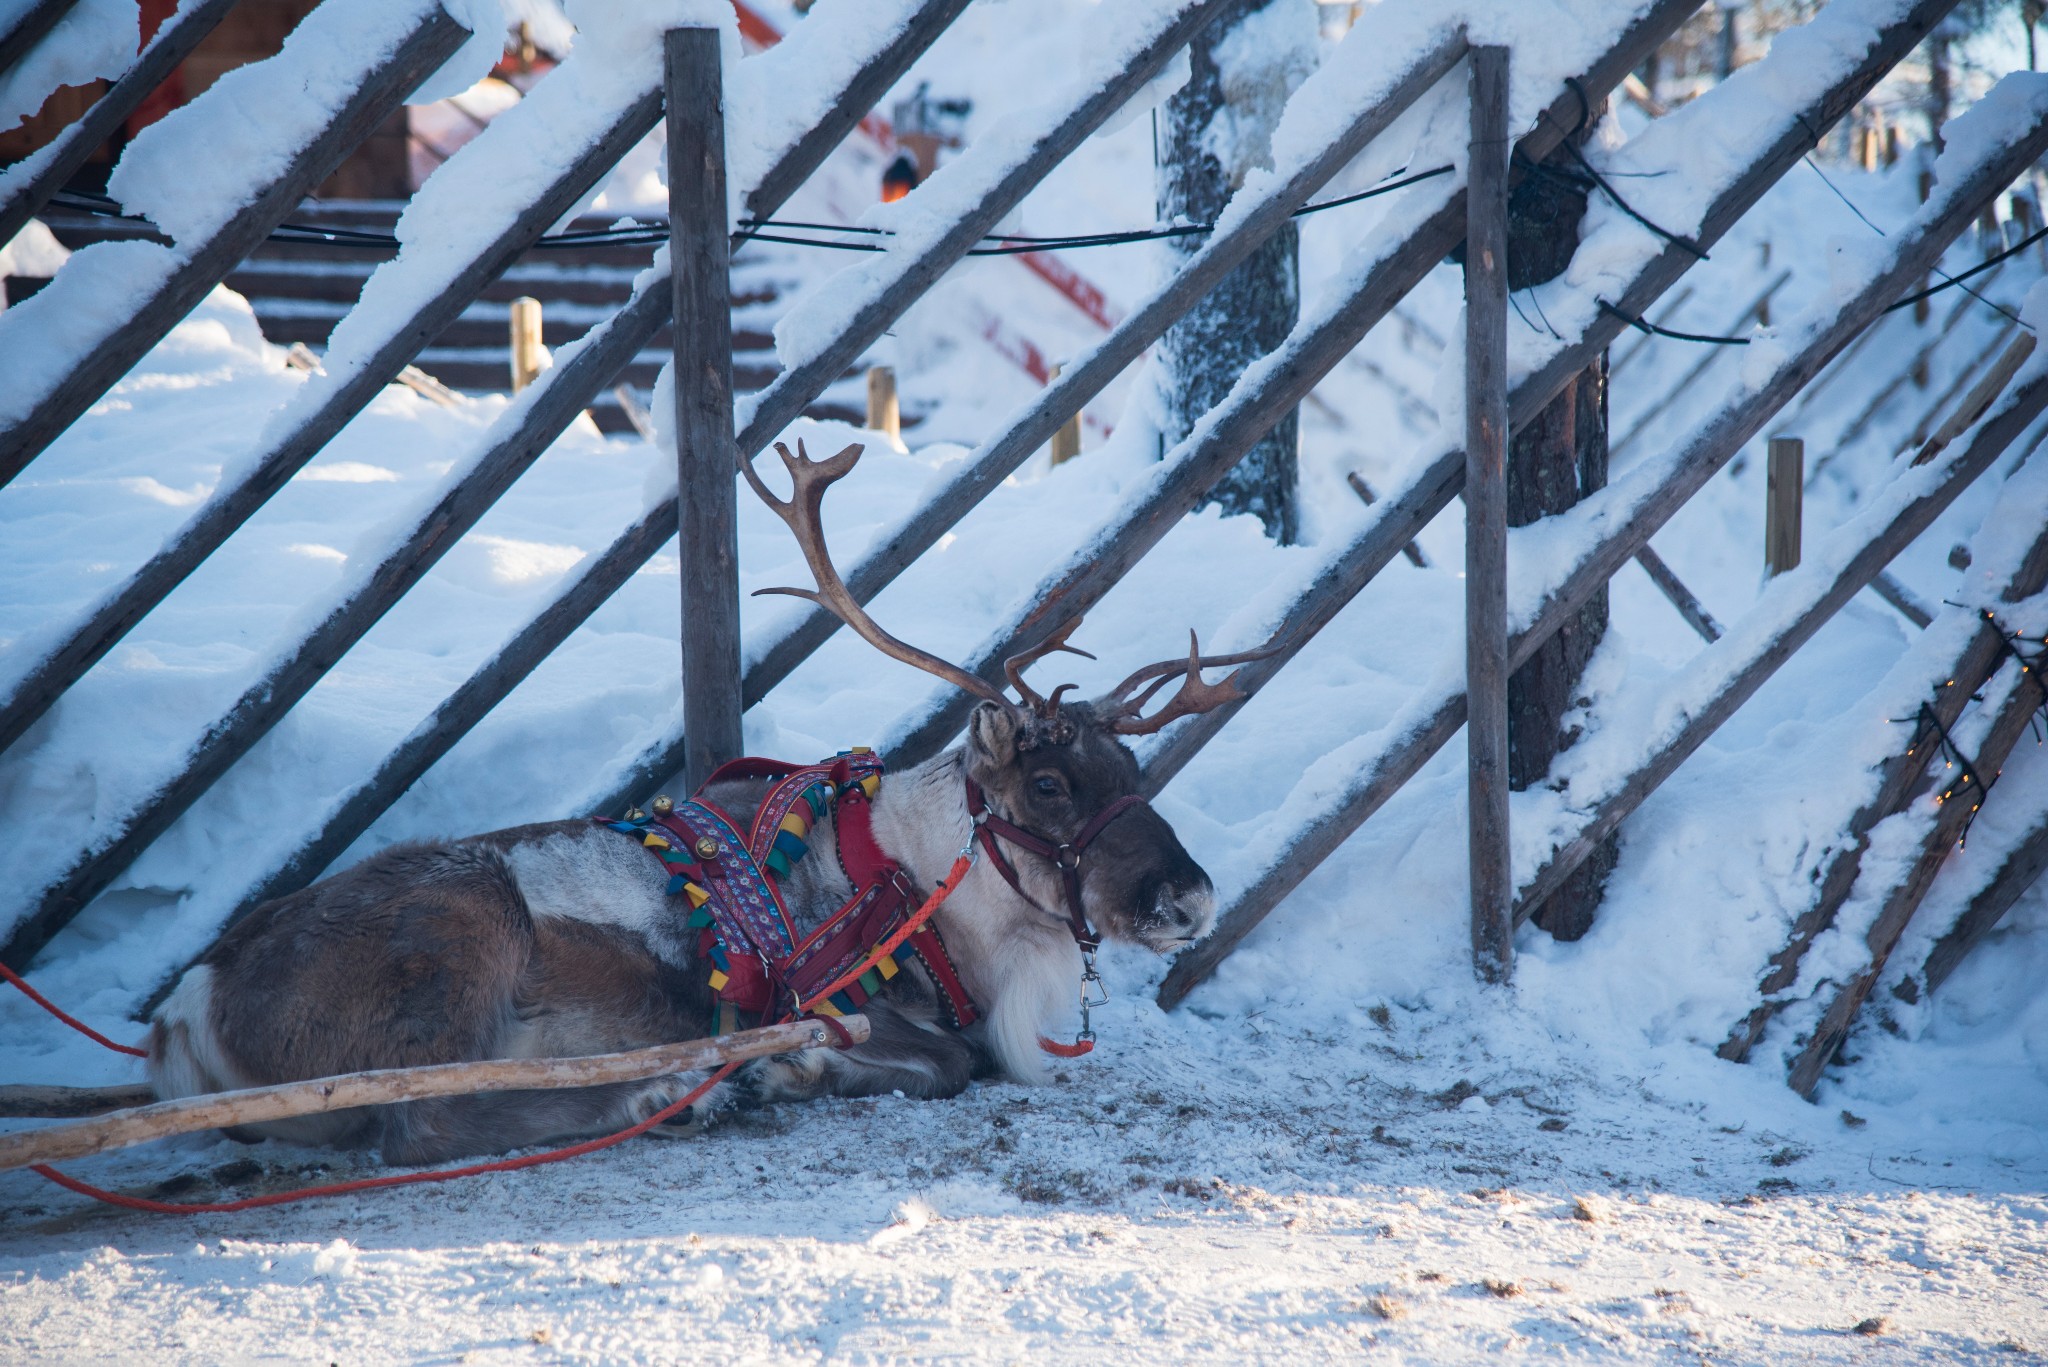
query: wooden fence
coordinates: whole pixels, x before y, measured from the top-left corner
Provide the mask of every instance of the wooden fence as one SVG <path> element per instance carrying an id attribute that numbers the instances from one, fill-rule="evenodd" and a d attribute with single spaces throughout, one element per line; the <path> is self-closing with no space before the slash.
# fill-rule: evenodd
<path id="1" fill-rule="evenodd" d="M 862 603 L 880 593 L 1400 116 L 1447 79 L 1471 82 L 1474 161 L 1422 183 L 1368 261 L 1297 327 L 1011 617 L 996 623 L 968 666 L 995 682 L 1001 662 L 1100 600 L 1245 453 L 1461 242 L 1467 243 L 1469 430 L 1482 436 L 1446 444 L 1376 504 L 1359 534 L 1324 554 L 1276 623 L 1280 652 L 1245 669 L 1240 682 L 1254 696 L 1462 491 L 1468 502 L 1468 685 L 1416 697 L 1332 807 L 1281 841 L 1269 863 L 1226 908 L 1215 934 L 1177 959 L 1160 994 L 1175 1005 L 1472 716 L 1474 962 L 1487 978 L 1511 976 L 1513 927 L 1855 592 L 2048 410 L 2048 377 L 2007 348 L 1921 450 L 1932 471 L 1856 546 L 1822 556 L 1833 569 L 1774 582 L 1773 630 L 1731 629 L 1695 667 L 1707 700 L 1581 809 L 1580 828 L 1519 883 L 1507 852 L 1505 679 L 1633 557 L 1657 573 L 1648 538 L 1919 280 L 1987 203 L 2048 149 L 2048 117 L 1989 141 L 1905 232 L 1869 280 L 1671 452 L 1645 459 L 1626 481 L 1567 514 L 1591 528 L 1567 570 L 1533 596 L 1509 599 L 1505 569 L 1515 544 L 1498 497 L 1507 441 L 1647 310 L 1918 43 L 1955 0 L 1891 0 L 1860 56 L 1807 81 L 1795 108 L 1737 120 L 1748 150 L 1704 199 L 1694 232 L 1642 250 L 1623 287 L 1564 327 L 1543 363 L 1520 377 L 1507 372 L 1501 238 L 1507 188 L 1688 17 L 1698 0 L 1646 0 L 1609 23 L 1598 57 L 1555 81 L 1551 102 L 1527 128 L 1508 126 L 1509 53 L 1442 30 L 1386 54 L 1377 90 L 1250 195 L 1167 280 L 977 449 L 846 576 Z M 680 530 L 689 598 L 684 721 L 612 777 L 610 805 L 628 805 L 676 773 L 698 774 L 737 750 L 740 718 L 836 631 L 838 619 L 815 610 L 743 650 L 738 628 L 733 461 L 750 460 L 1079 145 L 1227 7 L 1226 0 L 1158 0 L 1127 62 L 1059 102 L 1022 150 L 969 149 L 956 176 L 980 176 L 980 191 L 937 232 L 872 259 L 843 325 L 734 413 L 726 272 L 723 179 L 717 46 L 708 30 L 670 35 L 666 87 L 641 89 L 568 165 L 358 346 L 357 363 L 324 383 L 201 510 L 0 701 L 0 748 L 12 743 L 351 421 L 494 278 L 667 114 L 673 176 L 670 262 L 504 413 L 449 490 L 203 734 L 183 769 L 68 862 L 0 952 L 24 964 L 241 758 L 459 539 L 662 327 L 674 322 L 681 488 L 572 573 L 544 607 L 241 897 L 239 911 L 309 882 Z M 0 484 L 24 468 L 179 320 L 349 149 L 467 36 L 436 5 L 420 0 L 418 24 L 392 51 L 367 57 L 357 91 L 253 205 L 181 252 L 155 289 L 0 436 Z M 967 4 L 925 0 L 874 46 L 745 200 L 750 219 L 768 218 Z M 182 10 L 88 116 L 110 128 L 227 6 L 208 0 Z M 898 764 L 928 758 L 955 737 L 972 699 L 946 689 L 904 715 L 884 746 Z M 33 213 L 89 150 L 80 130 L 37 163 L 0 178 L 0 227 Z M 1143 785 L 1155 794 L 1235 715 L 1229 707 L 1177 725 L 1146 758 Z M 1869 988 L 1849 985 L 1802 1057 L 1794 1082 L 1809 1086 Z M 1958 937 L 1975 937 L 2048 855 L 2028 845 Z M 1856 834 L 1901 803 L 1921 768 L 1902 760 Z M 1999 669 L 1992 647 L 1977 642 L 1955 677 Z M 1956 940 L 1920 976 L 1931 991 L 1967 944 Z M 1800 957 L 1794 946 L 1763 987 L 1781 992 Z M 1820 907 L 1801 922 L 1802 946 L 1833 916 Z M 1902 923 L 1929 880 L 1899 893 Z M 2008 590 L 2026 597 L 2042 585 L 2017 577 Z M 1703 636 L 1721 630 L 1693 604 Z"/>

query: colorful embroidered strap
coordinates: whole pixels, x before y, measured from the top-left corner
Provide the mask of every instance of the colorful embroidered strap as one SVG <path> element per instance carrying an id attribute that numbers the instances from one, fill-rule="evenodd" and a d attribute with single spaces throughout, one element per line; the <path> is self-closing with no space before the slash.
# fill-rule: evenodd
<path id="1" fill-rule="evenodd" d="M 868 749 L 858 748 L 821 763 L 801 767 L 755 757 L 734 761 L 713 772 L 698 796 L 650 819 L 599 822 L 640 840 L 670 871 L 669 894 L 685 896 L 690 906 L 688 925 L 699 930 L 699 951 L 711 965 L 710 984 L 721 1000 L 715 1028 L 725 1034 L 739 1012 L 767 1013 L 792 994 L 799 1000 L 843 976 L 902 925 L 912 893 L 908 881 L 873 838 L 868 808 L 879 789 L 884 763 Z M 817 928 L 799 936 L 782 898 L 781 884 L 807 852 L 812 828 L 828 815 L 834 816 L 840 862 L 857 890 Z M 956 1028 L 972 1023 L 977 1015 L 935 930 L 927 924 L 901 948 L 924 963 Z M 744 841 L 731 817 L 702 795 L 712 784 L 733 779 L 773 779 Z M 888 955 L 815 1007 L 823 1015 L 857 1011 L 901 970 L 900 955 Z"/>

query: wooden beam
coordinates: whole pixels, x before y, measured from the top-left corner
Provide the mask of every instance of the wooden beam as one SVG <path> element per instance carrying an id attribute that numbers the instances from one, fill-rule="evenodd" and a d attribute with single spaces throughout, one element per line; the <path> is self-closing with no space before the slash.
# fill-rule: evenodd
<path id="1" fill-rule="evenodd" d="M 1171 279 L 1041 391 L 1000 435 L 974 452 L 935 494 L 901 521 L 845 578 L 856 599 L 867 603 L 1050 440 L 1052 433 L 1141 355 L 1182 314 L 1202 297 L 1455 64 L 1466 49 L 1461 35 L 1445 35 L 1414 56 L 1390 84 L 1388 97 L 1333 131 L 1318 152 L 1186 261 Z M 750 707 L 787 676 L 841 625 L 837 617 L 816 610 L 757 652 L 743 682 L 743 697 Z M 600 806 L 629 805 L 681 767 L 681 735 L 662 736 L 630 764 Z M 638 527 L 615 544 L 617 565 L 634 567 L 657 549 Z M 593 580 L 592 588 L 607 594 L 617 586 Z"/>
<path id="2" fill-rule="evenodd" d="M 1774 576 L 1797 567 L 1801 554 L 1801 535 L 1803 524 L 1804 442 L 1798 437 L 1773 437 L 1768 441 L 1765 536 L 1765 563 L 1767 576 Z"/>
<path id="3" fill-rule="evenodd" d="M 1723 683 L 1707 701 L 1687 712 L 1684 722 L 1599 802 L 1580 829 L 1555 850 L 1518 898 L 1518 915 L 1525 915 L 1701 745 L 1835 613 L 1944 511 L 2048 406 L 2048 374 L 2035 373 L 1981 426 L 1966 450 L 1949 459 L 1942 477 L 1930 490 L 1895 513 L 1828 583 L 1810 588 L 1790 620 L 1741 655 L 1718 663 Z"/>
<path id="4" fill-rule="evenodd" d="M 1513 975 L 1513 874 L 1508 825 L 1507 420 L 1507 211 L 1511 138 L 1508 123 L 1509 54 L 1504 46 L 1473 47 L 1470 56 L 1468 174 L 1465 202 L 1465 594 L 1470 904 L 1470 931 L 1475 973 L 1485 982 L 1506 983 Z"/>
<path id="5" fill-rule="evenodd" d="M 1693 629 L 1709 644 L 1721 638 L 1723 631 L 1719 624 L 1655 551 L 1646 542 L 1635 554 L 1634 559 L 1643 568 L 1654 584 Z"/>
<path id="6" fill-rule="evenodd" d="M 17 16 L 16 20 L 0 37 L 0 74 L 9 73 L 75 5 L 78 0 L 31 0 L 30 4 Z M 8 241 L 11 235 L 0 236 L 0 244 Z"/>
<path id="7" fill-rule="evenodd" d="M 326 178 L 425 78 L 442 66 L 471 35 L 436 3 L 392 53 L 364 75 L 331 118 L 298 148 L 285 171 L 202 243 L 179 244 L 175 265 L 166 250 L 167 272 L 143 293 L 126 319 L 108 327 L 61 379 L 30 400 L 26 413 L 0 433 L 0 487 L 9 482 L 124 375 Z"/>
<path id="8" fill-rule="evenodd" d="M 27 1084 L 0 1084 L 0 1118 L 72 1118 L 148 1104 L 156 1098 L 153 1089 L 144 1083 L 102 1087 L 81 1087 Z"/>
<path id="9" fill-rule="evenodd" d="M 661 117 L 662 92 L 652 88 L 637 96 L 596 142 L 519 211 L 511 222 L 409 318 L 393 318 L 365 360 L 308 413 L 251 462 L 240 484 L 217 493 L 155 556 L 111 594 L 0 703 L 0 751 L 12 743 L 72 684 L 302 468 L 499 274 L 584 195 Z M 529 462 L 557 438 L 668 321 L 671 302 L 666 280 L 654 280 L 635 292 L 617 316 L 593 330 L 571 360 L 536 380 L 545 397 L 529 401 L 504 447 L 511 458 Z M 754 218 L 771 217 L 869 107 L 947 26 L 969 0 L 929 0 L 907 24 L 853 72 L 828 116 L 796 142 L 746 199 Z"/>
<path id="10" fill-rule="evenodd" d="M 1389 244 L 1351 290 L 1302 321 L 1284 346 L 1261 361 L 1258 382 L 1241 386 L 1207 416 L 1197 431 L 1164 457 L 1165 471 L 1028 596 L 1029 608 L 997 629 L 965 664 L 969 670 L 999 684 L 1003 660 L 1089 609 L 1188 512 L 1233 463 L 1290 410 L 1464 237 L 1463 186 L 1450 186 L 1439 205 L 1400 243 Z M 883 748 L 893 764 L 914 763 L 936 753 L 956 735 L 974 699 L 960 690 L 941 690 L 896 726 Z M 1579 89 L 1605 92 L 1631 68 L 1617 63 L 1620 54 L 1644 52 L 1681 21 L 1682 2 L 1640 13 L 1615 44 L 1574 81 Z M 1577 124 L 1579 97 L 1568 88 L 1516 146 L 1519 161 L 1541 162 Z M 1528 420 L 1511 408 L 1511 420 Z"/>
<path id="11" fill-rule="evenodd" d="M 1788 1071 L 1788 1086 L 1811 1101 L 1823 1071 L 1847 1037 L 1863 1005 L 1946 860 L 1962 838 L 1970 820 L 1987 796 L 1965 777 L 1948 783 L 1931 814 L 1915 810 L 1907 818 L 1923 828 L 1918 854 L 1883 888 L 1880 911 L 1863 938 L 1870 960 L 1837 989 L 1808 1040 L 1794 1058 Z M 2032 675 L 2010 666 L 2001 673 L 2010 679 L 2009 689 L 1971 763 L 1981 783 L 1991 783 L 2044 701 L 2043 685 Z"/>
<path id="12" fill-rule="evenodd" d="M 2010 852 L 1989 884 L 1974 897 L 1954 925 L 1936 942 L 1916 976 L 1920 992 L 1931 993 L 1939 989 L 1970 952 L 1976 948 L 2048 868 L 2048 819 L 2043 819 Z"/>
<path id="13" fill-rule="evenodd" d="M 1957 203 L 1973 208 L 2048 146 L 2039 129 L 1968 175 L 1946 211 L 1900 241 L 1893 267 L 1838 310 L 1831 324 L 1779 368 L 1770 380 L 1702 425 L 1693 440 L 1671 457 L 1669 477 L 1616 530 L 1600 541 L 1535 611 L 1530 628 L 1518 637 L 1510 664 L 1519 664 L 1603 584 L 1841 348 L 1907 288 L 1970 221 Z M 1291 891 L 1437 752 L 1464 722 L 1464 696 L 1459 693 L 1416 702 L 1389 728 L 1390 742 L 1325 814 L 1303 828 L 1221 915 L 1211 935 L 1176 958 L 1157 997 L 1170 1010 L 1212 972 Z M 1237 684 L 1249 697 L 1266 684 L 1393 556 L 1455 497 L 1462 485 L 1463 453 L 1453 449 L 1424 462 L 1409 484 L 1382 503 L 1383 515 L 1328 560 L 1282 615 L 1277 655 L 1240 668 Z M 1859 68 L 1789 120 L 1768 158 L 1753 165 L 1710 206 L 1698 241 L 1709 247 L 1803 154 L 1812 130 L 1824 131 L 1831 111 L 1851 107 L 1911 46 L 1919 22 L 1940 19 L 1937 11 L 1881 33 Z M 1542 408 L 1624 325 L 1604 312 L 1513 391 L 1511 421 Z M 1242 705 L 1238 703 L 1180 723 L 1149 756 L 1143 775 L 1143 790 L 1157 794 Z M 1645 264 L 1623 295 L 1627 311 L 1639 314 L 1693 259 L 1673 245 Z"/>
<path id="14" fill-rule="evenodd" d="M 1696 393 L 1699 380 L 1730 348 L 1724 345 L 1697 344 L 1703 353 L 1697 361 L 1676 383 L 1663 386 L 1636 418 L 1627 431 L 1614 441 L 1610 449 L 1610 459 L 1620 457 L 1640 438 L 1654 420 L 1686 396 Z M 1779 272 L 1722 331 L 1722 335 L 1734 335 L 1766 309 L 1771 298 L 1790 279 L 1791 271 L 1787 269 Z"/>
<path id="15" fill-rule="evenodd" d="M 0 1136 L 0 1171 L 93 1155 L 178 1134 L 271 1122 L 286 1118 L 441 1097 L 521 1090 L 564 1089 L 649 1080 L 802 1049 L 839 1047 L 836 1036 L 817 1020 L 800 1020 L 722 1036 L 589 1057 L 490 1060 L 367 1071 L 155 1103 L 79 1121 Z M 857 1014 L 841 1017 L 837 1022 L 856 1045 L 871 1035 L 867 1018 Z"/>
<path id="16" fill-rule="evenodd" d="M 494 428 L 466 483 L 443 498 L 365 587 L 331 614 L 269 677 L 270 695 L 260 685 L 209 731 L 192 766 L 154 795 L 108 842 L 85 854 L 39 898 L 35 910 L 13 930 L 0 959 L 24 964 L 100 889 L 172 822 L 304 692 L 489 505 L 509 482 L 551 444 L 668 320 L 671 303 L 666 276 L 649 272 L 617 314 L 591 331 L 570 359 L 544 373 L 530 388 L 521 406 Z M 388 807 L 409 780 L 469 729 L 495 699 L 501 697 L 595 608 L 598 598 L 570 622 L 559 601 L 544 611 L 385 761 L 375 780 L 345 798 L 340 811 L 349 818 Z M 852 70 L 831 114 L 795 143 L 747 201 L 754 218 L 771 217 L 788 194 L 822 163 L 834 144 L 825 135 L 835 128 L 842 136 L 938 36 L 968 0 L 932 0 L 873 57 Z M 655 542 L 640 563 L 675 533 L 676 511 L 671 499 Z M 304 867 L 317 850 L 302 846 L 277 874 Z M 342 839 L 314 872 L 353 840 Z M 339 834 L 338 825 L 315 839 L 318 845 Z M 595 569 L 611 564 L 601 555 Z"/>
<path id="17" fill-rule="evenodd" d="M 0 174 L 0 243 L 9 242 L 52 196 L 64 188 L 93 154 L 219 23 L 237 0 L 191 0 L 168 19 L 122 75 L 58 139 Z M 5 49 L 15 35 L 0 40 L 0 73 L 12 67 Z M 46 0 L 46 8 L 66 9 L 76 0 Z"/>
<path id="18" fill-rule="evenodd" d="M 718 766 L 743 754 L 741 735 L 738 546 L 731 347 L 731 288 L 725 165 L 726 145 L 718 30 L 707 26 L 671 29 L 665 36 L 673 341 L 673 374 L 681 601 L 681 679 L 686 748 L 682 787 L 694 793 Z"/>
<path id="19" fill-rule="evenodd" d="M 1259 690 L 1461 492 L 1464 454 L 1454 445 L 1415 465 L 1415 473 L 1378 507 L 1379 515 L 1326 561 L 1281 616 L 1281 646 L 1274 656 L 1242 667 L 1234 676 L 1247 698 Z M 1710 249 L 1811 148 L 1842 111 L 1853 107 L 1955 2 L 1932 0 L 1879 34 L 1856 67 L 1780 123 L 1767 151 L 1709 204 L 1693 240 Z M 1626 324 L 1604 310 L 1561 346 L 1549 361 L 1516 385 L 1510 396 L 1510 427 L 1526 424 L 1620 335 Z M 1154 795 L 1236 714 L 1240 702 L 1176 724 L 1152 750 L 1144 769 L 1144 789 Z M 1642 317 L 1697 259 L 1674 243 L 1643 264 L 1621 294 L 1620 310 Z M 1588 573 L 1561 594 L 1576 604 L 1620 569 L 1620 560 L 1611 567 L 1588 567 Z M 1723 413 L 1723 424 L 1708 434 L 1703 448 L 1732 458 L 1736 416 Z M 1567 128 L 1575 97 L 1566 95 L 1548 116 Z M 1203 977 L 1229 951 L 1226 947 L 1206 968 L 1193 959 L 1191 972 Z M 1777 383 L 1798 390 L 1798 376 L 1781 369 Z M 1623 562 L 1648 541 L 1646 530 L 1623 556 Z M 1879 306 L 1907 291 L 1903 284 Z"/>
<path id="20" fill-rule="evenodd" d="M 1786 1003 L 1780 996 L 1796 985 L 1806 953 L 1816 938 L 1831 926 L 1856 885 L 1871 832 L 1879 822 L 1904 809 L 1924 786 L 1929 766 L 1929 752 L 1906 745 L 1881 766 L 1874 791 L 1866 802 L 1852 813 L 1831 854 L 1820 869 L 1813 898 L 1792 924 L 1785 943 L 1771 958 L 1757 990 L 1762 1001 L 1733 1026 L 1717 1053 L 1730 1061 L 1745 1062 L 1770 1021 Z M 1953 728 L 1966 707 L 2008 657 L 1997 629 L 1980 620 L 1958 652 L 1933 664 L 1926 674 L 1929 707 L 1941 727 Z M 1999 591 L 2004 601 L 2020 602 L 2048 588 L 2048 525 Z"/>

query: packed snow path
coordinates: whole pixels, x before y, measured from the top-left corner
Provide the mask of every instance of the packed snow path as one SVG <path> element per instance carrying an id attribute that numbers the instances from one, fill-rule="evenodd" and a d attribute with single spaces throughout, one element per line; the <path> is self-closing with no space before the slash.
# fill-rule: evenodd
<path id="1" fill-rule="evenodd" d="M 23 1360 L 223 1361 L 262 1357 L 359 1362 L 877 1361 L 1052 1362 L 1497 1361 L 1787 1363 L 2025 1361 L 2048 1344 L 2048 1205 L 2037 1182 L 1991 1162 L 1926 1158 L 1913 1120 L 1856 1123 L 1785 1097 L 1776 1114 L 1677 1104 L 1645 1084 L 1587 1082 L 1579 1058 L 1533 1071 L 1535 1022 L 1465 1001 L 1461 1015 L 1377 1005 L 1316 1034 L 1115 1011 L 1103 1050 L 1048 1089 L 983 1084 L 955 1102 L 861 1101 L 778 1107 L 689 1141 L 643 1141 L 564 1167 L 245 1215 L 172 1218 L 109 1213 L 17 1173 L 0 1180 L 0 1331 Z M 192 1174 L 171 1199 L 206 1199 L 218 1173 L 241 1190 L 303 1183 L 305 1164 L 356 1165 L 328 1153 L 193 1140 L 181 1148 L 66 1165 L 96 1180 L 148 1184 L 175 1170 Z"/>

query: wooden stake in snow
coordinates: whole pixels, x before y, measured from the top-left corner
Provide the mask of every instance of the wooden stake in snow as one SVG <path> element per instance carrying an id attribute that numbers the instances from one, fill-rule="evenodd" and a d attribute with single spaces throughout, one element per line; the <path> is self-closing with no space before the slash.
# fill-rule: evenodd
<path id="1" fill-rule="evenodd" d="M 439 1097 L 519 1090 L 573 1088 L 643 1080 L 716 1068 L 726 1063 L 835 1044 L 836 1036 L 819 1020 L 803 1020 L 723 1036 L 591 1057 L 484 1061 L 369 1071 L 151 1104 L 67 1124 L 0 1136 L 0 1171 L 91 1155 L 174 1135 L 348 1109 Z M 864 1016 L 848 1015 L 838 1021 L 855 1045 L 868 1039 L 871 1030 Z"/>
<path id="2" fill-rule="evenodd" d="M 522 296 L 512 302 L 509 309 L 510 371 L 511 387 L 514 393 L 523 391 L 542 371 L 543 328 L 541 303 L 536 297 Z"/>
<path id="3" fill-rule="evenodd" d="M 866 400 L 867 408 L 865 425 L 868 430 L 882 432 L 893 443 L 900 443 L 900 408 L 894 367 L 876 365 L 869 368 L 866 375 Z"/>
<path id="4" fill-rule="evenodd" d="M 1078 456 L 1081 449 L 1081 414 L 1077 409 L 1053 434 L 1050 443 L 1050 464 L 1057 466 Z M 1056 365 L 1051 368 L 1049 382 L 1058 380 L 1065 369 L 1064 365 Z"/>
<path id="5" fill-rule="evenodd" d="M 1767 489 L 1765 552 L 1767 574 L 1774 576 L 1794 568 L 1800 563 L 1803 516 L 1804 456 L 1803 440 L 1796 437 L 1772 437 L 1768 444 Z"/>

